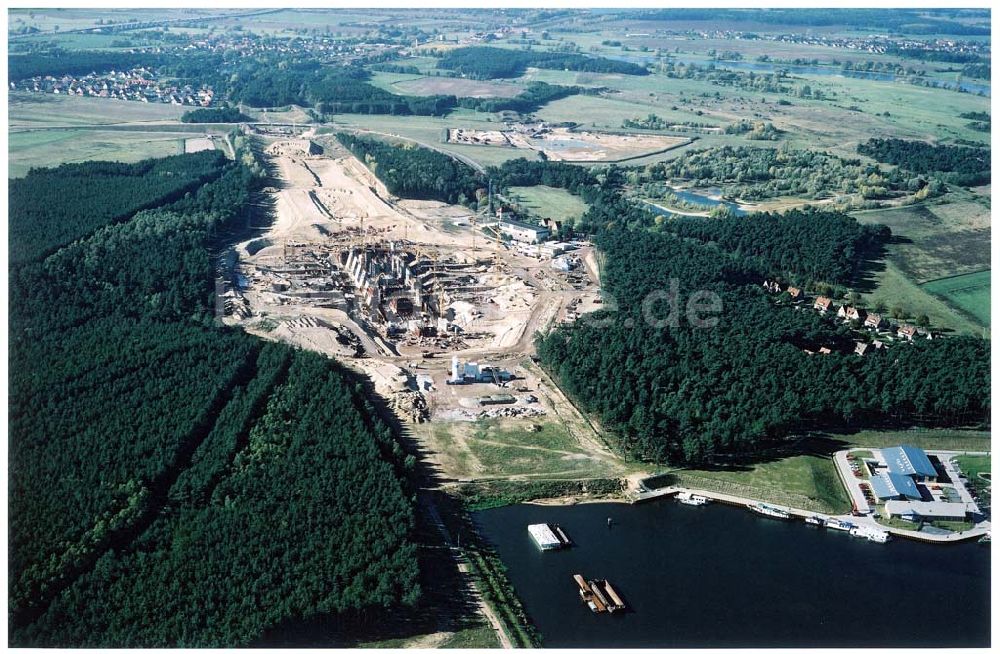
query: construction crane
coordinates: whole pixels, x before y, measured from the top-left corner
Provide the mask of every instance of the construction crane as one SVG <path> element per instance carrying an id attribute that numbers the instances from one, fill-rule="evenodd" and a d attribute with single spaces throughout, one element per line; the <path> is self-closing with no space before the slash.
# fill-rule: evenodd
<path id="1" fill-rule="evenodd" d="M 437 307 L 439 317 L 444 317 L 445 313 L 444 308 L 444 290 L 440 275 L 439 264 L 441 254 L 440 251 L 436 251 L 433 260 L 433 274 L 435 289 L 437 292 Z"/>
<path id="2" fill-rule="evenodd" d="M 503 220 L 503 208 L 501 207 L 498 212 L 498 222 L 496 226 L 495 235 L 494 265 L 495 271 L 499 272 L 499 267 L 500 237 Z"/>
<path id="3" fill-rule="evenodd" d="M 474 253 L 477 249 L 477 233 L 476 224 L 477 214 L 473 214 L 471 218 L 472 230 L 472 249 Z"/>

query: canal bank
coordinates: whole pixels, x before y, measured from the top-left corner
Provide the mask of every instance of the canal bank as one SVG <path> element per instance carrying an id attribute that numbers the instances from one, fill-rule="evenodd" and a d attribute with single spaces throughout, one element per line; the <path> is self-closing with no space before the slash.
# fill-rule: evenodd
<path id="1" fill-rule="evenodd" d="M 717 504 L 694 508 L 663 501 L 634 504 L 586 504 L 554 507 L 522 504 L 476 512 L 473 517 L 481 536 L 495 548 L 519 597 L 546 647 L 892 646 L 986 646 L 989 642 L 989 548 L 969 543 L 943 548 L 901 541 L 887 548 L 837 532 L 828 532 L 789 521 L 766 520 L 747 511 Z M 614 616 L 594 614 L 581 602 L 572 575 L 609 579 L 630 609 Z M 571 537 L 574 547 L 554 552 L 540 552 L 527 531 L 528 523 L 559 523 Z M 900 620 L 900 606 L 920 620 Z"/>

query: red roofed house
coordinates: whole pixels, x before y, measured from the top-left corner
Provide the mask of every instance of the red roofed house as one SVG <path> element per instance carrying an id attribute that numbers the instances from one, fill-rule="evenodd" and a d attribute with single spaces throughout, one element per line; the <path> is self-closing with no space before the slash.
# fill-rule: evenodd
<path id="1" fill-rule="evenodd" d="M 832 300 L 824 296 L 818 296 L 814 304 L 814 309 L 815 309 L 825 314 L 832 306 Z"/>
<path id="2" fill-rule="evenodd" d="M 898 328 L 898 332 L 899 336 L 908 340 L 912 341 L 917 334 L 917 328 L 911 325 L 904 324 Z"/>
<path id="3" fill-rule="evenodd" d="M 842 318 L 846 321 L 861 320 L 862 315 L 860 311 L 855 307 L 841 306 L 838 311 L 838 317 Z"/>

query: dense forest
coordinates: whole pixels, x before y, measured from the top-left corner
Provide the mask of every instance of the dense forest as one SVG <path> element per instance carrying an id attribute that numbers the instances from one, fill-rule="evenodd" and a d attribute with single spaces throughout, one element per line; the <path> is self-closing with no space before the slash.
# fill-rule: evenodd
<path id="1" fill-rule="evenodd" d="M 858 153 L 882 162 L 895 165 L 918 174 L 945 173 L 942 177 L 945 181 L 965 186 L 970 186 L 990 183 L 991 178 L 989 149 L 944 145 L 934 145 L 921 141 L 916 141 L 893 138 L 872 138 L 857 146 Z"/>
<path id="2" fill-rule="evenodd" d="M 470 167 L 436 151 L 412 145 L 396 145 L 368 137 L 360 137 L 338 132 L 337 139 L 360 160 L 364 162 L 386 186 L 390 193 L 404 198 L 436 200 L 453 204 L 468 204 L 476 199 L 477 191 L 483 188 L 484 182 Z"/>
<path id="3" fill-rule="evenodd" d="M 178 199 L 220 173 L 224 160 L 222 153 L 217 151 L 204 151 L 200 153 L 148 160 L 133 164 L 110 162 L 91 162 L 65 165 L 50 169 L 32 169 L 25 178 L 10 179 L 8 227 L 11 261 L 17 262 L 35 259 L 92 232 L 99 227 L 132 215 L 138 211 Z"/>
<path id="4" fill-rule="evenodd" d="M 623 450 L 657 462 L 693 463 L 710 461 L 717 454 L 753 451 L 794 430 L 918 424 L 953 425 L 980 424 L 987 420 L 989 409 L 989 342 L 964 336 L 896 346 L 884 353 L 862 358 L 854 354 L 851 334 L 813 313 L 775 305 L 757 286 L 765 273 L 756 262 L 674 235 L 618 228 L 601 231 L 596 242 L 606 255 L 603 286 L 613 307 L 556 330 L 536 343 L 543 365 L 556 375 L 565 389 L 616 434 Z M 695 292 L 717 293 L 721 305 L 715 326 L 696 326 L 685 316 L 685 306 Z M 676 287 L 680 315 L 676 323 L 670 321 L 671 289 Z M 805 354 L 824 345 L 834 351 L 827 356 Z M 667 321 L 665 326 L 648 323 L 647 316 Z"/>
<path id="5" fill-rule="evenodd" d="M 809 208 L 794 209 L 781 213 L 756 213 L 749 216 L 727 216 L 707 220 L 695 217 L 680 217 L 663 223 L 663 228 L 682 237 L 715 244 L 720 248 L 740 258 L 752 258 L 762 270 L 776 276 L 793 276 L 801 283 L 814 282 L 848 283 L 866 254 L 874 253 L 890 236 L 888 228 L 878 225 L 862 225 L 844 213 Z"/>
<path id="6" fill-rule="evenodd" d="M 166 57 L 157 54 L 107 51 L 75 50 L 71 52 L 63 50 L 52 50 L 45 53 L 17 54 L 8 55 L 8 77 L 12 82 L 38 76 L 51 75 L 84 75 L 93 72 L 103 72 L 113 70 L 125 70 L 137 67 L 156 67 L 165 61 Z"/>
<path id="7" fill-rule="evenodd" d="M 648 71 L 642 66 L 632 63 L 580 54 L 507 49 L 484 46 L 471 46 L 447 50 L 438 63 L 438 68 L 451 70 L 474 79 L 512 78 L 521 76 L 528 67 L 586 72 L 638 75 L 647 75 Z"/>
<path id="8" fill-rule="evenodd" d="M 28 185 L 11 197 L 12 226 L 32 214 L 38 233 L 57 229 L 58 238 L 34 242 L 10 268 L 9 511 L 9 587 L 12 643 L 21 646 L 238 646 L 252 643 L 264 630 L 292 619 L 414 602 L 418 595 L 415 555 L 408 538 L 414 521 L 399 447 L 366 403 L 356 381 L 327 359 L 214 325 L 214 250 L 240 231 L 252 188 L 262 183 L 242 151 L 239 164 L 220 161 L 213 152 L 135 164 L 134 185 L 159 172 L 172 179 L 197 179 L 212 169 L 214 177 L 176 197 L 167 186 L 122 204 L 103 182 L 109 171 L 131 171 L 119 164 L 87 164 L 37 172 L 16 183 Z M 59 174 L 81 186 L 89 171 L 94 193 L 33 208 L 39 193 L 57 188 Z"/>
<path id="9" fill-rule="evenodd" d="M 181 116 L 181 121 L 187 123 L 231 123 L 252 122 L 253 118 L 244 114 L 234 107 L 221 107 L 219 108 L 201 108 L 186 112 Z"/>
<path id="10" fill-rule="evenodd" d="M 878 165 L 864 163 L 859 160 L 846 160 L 824 152 L 786 147 L 774 148 L 724 146 L 688 152 L 672 160 L 648 166 L 639 181 L 648 185 L 641 190 L 651 197 L 655 197 L 658 185 L 676 179 L 688 180 L 696 186 L 721 186 L 724 196 L 746 200 L 759 200 L 782 196 L 797 196 L 816 199 L 849 193 L 859 194 L 866 199 L 884 198 L 903 192 L 917 193 L 927 185 L 927 181 L 895 171 L 882 170 Z"/>
<path id="11" fill-rule="evenodd" d="M 969 77 L 974 79 L 989 80 L 991 79 L 991 65 L 988 63 L 977 63 L 975 64 L 968 64 L 962 67 L 961 74 L 965 77 Z"/>

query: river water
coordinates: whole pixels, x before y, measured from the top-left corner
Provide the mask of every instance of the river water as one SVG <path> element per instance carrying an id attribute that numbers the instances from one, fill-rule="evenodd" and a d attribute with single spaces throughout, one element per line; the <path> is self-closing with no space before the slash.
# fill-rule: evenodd
<path id="1" fill-rule="evenodd" d="M 494 544 L 522 601 L 548 647 L 782 647 L 787 646 L 984 647 L 989 645 L 990 547 L 976 544 L 936 545 L 900 540 L 881 545 L 796 522 L 771 521 L 743 509 L 718 505 L 690 507 L 662 500 L 638 505 L 594 504 L 560 507 L 517 505 L 479 512 L 474 516 L 484 537 Z M 630 608 L 626 613 L 594 614 L 580 601 L 572 575 L 577 572 L 588 579 L 607 578 Z M 559 523 L 576 545 L 568 550 L 542 553 L 528 534 L 526 525 L 539 522 Z"/>

